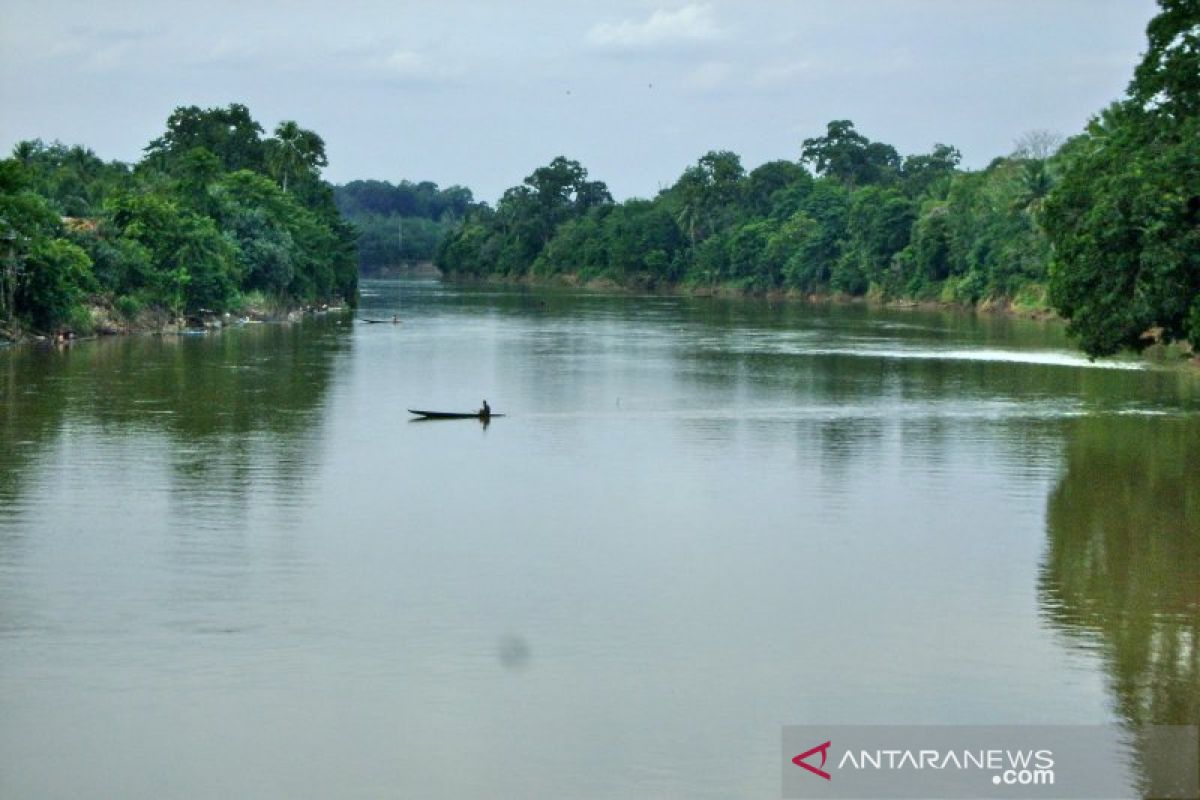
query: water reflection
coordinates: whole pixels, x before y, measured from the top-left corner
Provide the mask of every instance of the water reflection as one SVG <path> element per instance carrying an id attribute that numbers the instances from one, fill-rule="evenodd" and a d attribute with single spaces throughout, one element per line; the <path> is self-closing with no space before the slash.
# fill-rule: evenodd
<path id="1" fill-rule="evenodd" d="M 183 621 L 213 616 L 205 601 L 238 602 L 257 570 L 288 571 L 303 560 L 289 537 L 310 502 L 324 439 L 325 407 L 338 355 L 348 347 L 346 334 L 335 318 L 290 325 L 259 325 L 203 337 L 140 336 L 80 343 L 66 349 L 19 347 L 0 355 L 0 632 L 44 629 L 63 614 L 35 583 L 49 575 L 64 605 L 87 601 L 108 611 L 113 625 L 129 610 L 119 606 L 137 591 L 162 591 L 179 600 Z M 57 558 L 68 563 L 121 563 L 118 575 L 137 571 L 134 562 L 162 560 L 175 582 L 163 587 L 106 587 L 109 596 L 101 603 L 86 599 L 88 587 L 68 579 L 70 568 L 57 565 L 43 575 L 33 563 L 51 563 Z"/>
<path id="2" fill-rule="evenodd" d="M 31 351 L 19 359 L 15 351 L 0 352 L 0 635 L 36 624 L 40 615 L 34 602 L 26 602 L 12 580 L 5 578 L 18 572 L 19 565 L 27 558 L 29 534 L 27 528 L 19 524 L 29 512 L 24 499 L 37 480 L 34 476 L 40 464 L 52 457 L 51 446 L 61 427 L 68 383 L 63 377 L 65 363 L 58 353 L 47 349 Z"/>
<path id="3" fill-rule="evenodd" d="M 1047 509 L 1048 545 L 1040 577 L 1040 600 L 1044 617 L 1076 647 L 1095 652 L 1102 661 L 1117 715 L 1131 728 L 1154 724 L 1200 724 L 1200 460 L 1200 419 L 1190 416 L 1170 419 L 1130 417 L 1080 420 L 1069 426 L 1063 477 L 1050 496 Z M 1165 778 L 1163 772 L 1181 767 L 1141 740 L 1134 742 L 1136 758 L 1145 780 Z"/>
<path id="4" fill-rule="evenodd" d="M 1177 373 L 991 359 L 977 351 L 1069 352 L 1060 335 L 1019 321 L 657 297 L 638 298 L 408 284 L 384 286 L 360 313 L 379 319 L 402 313 L 404 326 L 316 321 L 177 340 L 137 339 L 89 343 L 64 353 L 13 349 L 0 358 L 0 795 L 158 797 L 162 788 L 145 763 L 168 764 L 181 792 L 226 797 L 254 781 L 290 795 L 767 797 L 778 793 L 778 724 L 805 719 L 950 722 L 1108 720 L 1104 676 L 1130 719 L 1170 720 L 1195 715 L 1195 621 L 1196 531 L 1197 390 Z M 482 396 L 510 415 L 485 433 L 476 421 L 410 426 L 406 407 L 469 408 Z M 971 351 L 972 359 L 937 357 L 946 350 Z M 1046 547 L 1046 497 L 1055 485 Z"/>
<path id="5" fill-rule="evenodd" d="M 66 378 L 67 362 L 62 353 L 46 348 L 29 349 L 23 352 L 16 348 L 0 354 L 0 525 L 21 512 L 20 500 L 23 488 L 29 480 L 30 467 L 44 454 L 47 444 L 58 434 L 66 404 L 65 399 L 69 383 Z M 15 535 L 15 529 L 4 527 L 10 537 Z"/>
<path id="6" fill-rule="evenodd" d="M 165 450 L 177 496 L 185 505 L 226 506 L 233 512 L 245 511 L 250 477 L 264 473 L 286 500 L 304 491 L 335 355 L 347 347 L 336 320 L 320 320 L 301 325 L 263 325 L 206 337 L 132 337 L 83 343 L 62 351 L 36 347 L 16 348 L 0 361 L 0 505 L 9 512 L 20 509 L 20 488 L 63 430 L 88 432 L 115 440 L 131 433 L 163 434 L 167 439 Z"/>

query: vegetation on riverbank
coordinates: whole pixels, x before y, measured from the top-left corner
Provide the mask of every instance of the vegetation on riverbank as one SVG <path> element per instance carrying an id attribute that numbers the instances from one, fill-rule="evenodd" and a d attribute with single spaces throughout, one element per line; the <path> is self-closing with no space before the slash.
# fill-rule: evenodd
<path id="1" fill-rule="evenodd" d="M 369 276 L 395 272 L 403 267 L 432 262 L 439 242 L 476 206 L 471 190 L 457 185 L 440 190 L 436 183 L 425 181 L 414 183 L 403 179 L 397 184 L 376 180 L 359 180 L 334 187 L 334 199 L 340 213 L 358 229 L 357 256 L 360 273 Z"/>
<path id="2" fill-rule="evenodd" d="M 577 162 L 559 156 L 504 194 L 495 209 L 479 206 L 438 247 L 437 265 L 450 274 L 511 279 L 601 281 L 637 288 L 682 287 L 760 293 L 836 294 L 886 301 L 1017 305 L 1034 311 L 1054 307 L 1091 356 L 1183 339 L 1200 348 L 1200 71 L 1200 4 L 1194 0 L 1159 0 L 1163 12 L 1149 25 L 1150 46 L 1125 100 L 1112 106 L 1085 131 L 1060 147 L 1057 138 L 1041 131 L 1025 135 L 1012 152 L 979 171 L 963 171 L 956 148 L 938 143 L 927 153 L 902 156 L 889 144 L 869 140 L 848 120 L 831 121 L 823 135 L 803 140 L 799 162 L 772 161 L 747 173 L 735 152 L 708 152 L 652 200 L 633 199 L 620 203 Z"/>
<path id="3" fill-rule="evenodd" d="M 331 187 L 319 177 L 326 160 L 322 138 L 286 120 L 267 138 L 246 107 L 234 104 L 224 108 L 179 107 L 168 119 L 165 132 L 145 147 L 145 157 L 135 165 L 103 161 L 85 147 L 29 141 L 18 143 L 11 157 L 0 162 L 0 323 L 12 336 L 22 331 L 89 333 L 111 316 L 120 325 L 138 327 L 139 320 L 221 315 L 268 307 L 285 308 L 355 301 L 357 289 L 353 228 L 338 216 Z"/>
<path id="4" fill-rule="evenodd" d="M 1010 296 L 1043 276 L 1048 243 L 1034 219 L 1033 203 L 1042 196 L 1033 181 L 1053 168 L 1040 156 L 1000 159 L 981 174 L 958 172 L 958 151 L 940 144 L 931 154 L 901 158 L 892 147 L 866 139 L 847 121 L 834 121 L 825 136 L 805 141 L 805 154 L 815 162 L 816 177 L 798 163 L 775 160 L 746 174 L 736 153 L 710 151 L 657 198 L 614 204 L 603 182 L 589 181 L 584 167 L 560 157 L 505 194 L 495 210 L 480 209 L 441 247 L 438 262 L 447 272 L 552 278 L 566 274 L 647 288 L 665 284 L 759 292 L 786 291 L 815 294 L 979 301 L 994 295 Z"/>

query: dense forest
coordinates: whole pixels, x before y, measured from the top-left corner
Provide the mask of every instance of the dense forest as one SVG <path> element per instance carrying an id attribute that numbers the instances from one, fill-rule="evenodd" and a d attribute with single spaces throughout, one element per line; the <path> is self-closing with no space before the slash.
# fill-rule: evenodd
<path id="1" fill-rule="evenodd" d="M 90 149 L 37 140 L 18 143 L 11 157 L 0 162 L 0 325 L 12 330 L 91 332 L 97 316 L 111 313 L 131 324 L 144 314 L 195 315 L 237 311 L 250 305 L 291 305 L 356 299 L 355 231 L 338 216 L 331 187 L 319 177 L 326 160 L 322 138 L 290 121 L 282 122 L 268 138 L 245 106 L 234 104 L 224 108 L 179 107 L 169 116 L 164 133 L 147 145 L 143 159 L 135 165 L 100 160 Z"/>
<path id="2" fill-rule="evenodd" d="M 772 161 L 748 172 L 732 151 L 708 152 L 656 197 L 615 203 L 604 182 L 591 180 L 581 164 L 560 156 L 503 194 L 495 208 L 476 206 L 439 246 L 437 264 L 451 275 L 541 279 L 603 280 L 633 287 L 683 286 L 981 304 L 987 302 L 1057 310 L 1091 356 L 1183 339 L 1200 349 L 1200 0 L 1160 0 L 1161 12 L 1148 26 L 1149 46 L 1125 97 L 1098 116 L 1085 132 L 1062 143 L 1043 131 L 1025 135 L 1013 151 L 978 171 L 962 170 L 958 149 L 939 143 L 926 153 L 902 155 L 891 145 L 869 139 L 848 120 L 830 121 L 824 134 L 803 140 L 797 161 Z"/>
<path id="3" fill-rule="evenodd" d="M 394 185 L 387 181 L 359 180 L 334 187 L 334 199 L 340 213 L 358 229 L 358 264 L 361 272 L 368 275 L 400 266 L 433 261 L 439 242 L 476 206 L 470 189 L 458 186 L 440 189 L 436 183 L 425 181 L 415 183 L 405 180 Z"/>
<path id="4" fill-rule="evenodd" d="M 733 151 L 709 151 L 656 197 L 619 202 L 576 161 L 559 156 L 504 193 L 495 207 L 475 202 L 469 189 L 424 182 L 357 181 L 334 188 L 320 178 L 326 159 L 322 138 L 290 121 L 281 123 L 269 138 L 244 106 L 177 108 L 137 165 L 103 161 L 85 147 L 22 141 L 0 165 L 0 327 L 12 330 L 89 332 L 101 308 L 133 321 L 148 310 L 178 316 L 231 311 L 255 304 L 290 305 L 356 298 L 357 273 L 432 259 L 451 275 L 542 280 L 602 281 L 635 288 L 666 287 L 1010 306 L 1057 311 L 1091 356 L 1142 348 L 1154 342 L 1186 341 L 1200 349 L 1200 0 L 1159 0 L 1161 11 L 1148 26 L 1148 46 L 1124 98 L 1096 116 L 1084 132 L 1063 142 L 1049 132 L 1031 132 L 982 170 L 963 170 L 957 148 L 937 143 L 926 153 L 902 155 L 894 146 L 868 138 L 849 120 L 832 120 L 823 133 L 799 142 L 797 160 L 776 160 L 747 171 Z"/>

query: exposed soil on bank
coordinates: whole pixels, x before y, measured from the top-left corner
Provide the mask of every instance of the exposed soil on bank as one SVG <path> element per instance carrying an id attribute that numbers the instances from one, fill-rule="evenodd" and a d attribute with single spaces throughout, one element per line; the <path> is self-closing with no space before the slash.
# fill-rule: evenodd
<path id="1" fill-rule="evenodd" d="M 249 305 L 236 312 L 189 314 L 177 317 L 160 308 L 141 309 L 134 317 L 124 317 L 109 305 L 94 305 L 87 307 L 90 317 L 90 329 L 79 331 L 65 325 L 51 331 L 42 331 L 17 327 L 0 327 L 0 342 L 11 344 L 38 342 L 62 344 L 105 337 L 137 334 L 174 335 L 188 335 L 219 331 L 225 328 L 268 322 L 294 322 L 306 316 L 348 311 L 348 306 L 341 304 L 321 304 L 311 306 L 273 307 Z"/>

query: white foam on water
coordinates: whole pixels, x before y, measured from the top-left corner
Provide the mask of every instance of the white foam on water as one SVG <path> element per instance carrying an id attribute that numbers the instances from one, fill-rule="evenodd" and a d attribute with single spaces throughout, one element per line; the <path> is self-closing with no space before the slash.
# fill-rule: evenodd
<path id="1" fill-rule="evenodd" d="M 1009 363 L 1095 369 L 1126 370 L 1143 370 L 1147 367 L 1141 363 L 1129 361 L 1102 360 L 1090 361 L 1086 357 L 1058 351 L 1030 351 L 987 349 L 950 349 L 946 350 L 883 348 L 848 348 L 824 347 L 791 350 L 795 354 L 851 356 L 869 358 L 929 360 Z"/>
<path id="2" fill-rule="evenodd" d="M 854 403 L 785 405 L 777 406 L 658 409 L 628 402 L 618 409 L 593 409 L 586 412 L 557 412 L 537 411 L 509 414 L 510 418 L 522 419 L 652 420 L 755 422 L 795 422 L 855 420 L 860 421 L 903 421 L 908 420 L 1047 421 L 1111 415 L 1160 417 L 1185 415 L 1192 412 L 1159 408 L 1134 406 L 1118 407 L 1095 406 L 1067 398 L 1053 400 L 977 398 L 959 399 Z"/>
<path id="3" fill-rule="evenodd" d="M 968 350 L 936 351 L 928 355 L 917 355 L 911 357 L 921 357 L 940 358 L 950 360 L 989 361 L 1086 368 L 1128 370 L 1141 370 L 1145 368 L 1144 364 L 1130 361 L 1108 360 L 1091 360 L 1072 353 L 1049 351 L 1036 352 L 986 349 L 987 350 Z"/>

